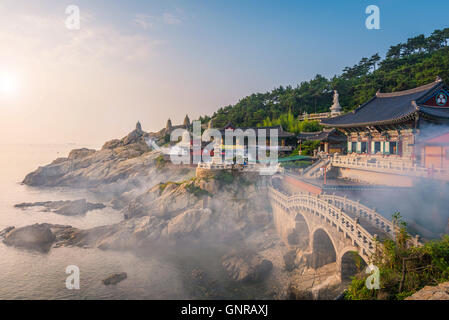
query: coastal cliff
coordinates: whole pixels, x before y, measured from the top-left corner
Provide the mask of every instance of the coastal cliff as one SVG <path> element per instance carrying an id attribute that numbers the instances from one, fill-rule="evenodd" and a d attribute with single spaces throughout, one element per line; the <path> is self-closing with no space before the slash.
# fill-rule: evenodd
<path id="1" fill-rule="evenodd" d="M 164 142 L 164 136 L 144 132 L 138 123 L 135 130 L 123 138 L 107 141 L 100 150 L 80 149 L 72 150 L 67 158 L 60 158 L 26 176 L 23 183 L 35 187 L 59 187 L 85 189 L 94 193 L 107 205 L 121 211 L 124 220 L 118 223 L 87 229 L 81 229 L 66 225 L 57 225 L 45 223 L 16 228 L 12 226 L 0 232 L 0 236 L 5 244 L 16 247 L 47 252 L 62 247 L 95 248 L 101 250 L 128 251 L 146 255 L 161 254 L 174 257 L 180 265 L 194 265 L 193 269 L 185 271 L 201 286 L 215 291 L 214 279 L 223 273 L 230 283 L 262 285 L 267 291 L 263 297 L 286 299 L 291 298 L 311 299 L 319 297 L 332 298 L 339 293 L 331 290 L 331 295 L 317 295 L 317 291 L 325 291 L 336 286 L 329 280 L 333 275 L 333 269 L 315 271 L 304 261 L 289 262 L 292 253 L 279 238 L 273 226 L 271 209 L 266 188 L 258 175 L 245 174 L 237 171 L 219 171 L 209 174 L 195 176 L 195 168 L 186 166 L 176 166 L 165 160 L 161 153 L 147 145 L 148 137 L 160 144 Z M 214 271 L 205 272 L 208 266 L 200 268 L 205 259 L 212 259 L 210 263 L 219 265 Z M 200 257 L 202 252 L 208 252 L 208 258 Z"/>

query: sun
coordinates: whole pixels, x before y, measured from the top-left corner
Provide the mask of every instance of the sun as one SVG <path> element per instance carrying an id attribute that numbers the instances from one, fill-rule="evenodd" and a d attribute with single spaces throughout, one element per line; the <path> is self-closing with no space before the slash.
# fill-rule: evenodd
<path id="1" fill-rule="evenodd" d="M 0 95 L 10 95 L 15 94 L 18 90 L 19 86 L 19 82 L 18 79 L 16 75 L 12 73 L 0 73 Z"/>

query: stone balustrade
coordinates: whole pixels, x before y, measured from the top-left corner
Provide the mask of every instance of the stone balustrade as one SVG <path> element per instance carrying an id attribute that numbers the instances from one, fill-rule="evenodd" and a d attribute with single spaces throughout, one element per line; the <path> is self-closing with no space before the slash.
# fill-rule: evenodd
<path id="1" fill-rule="evenodd" d="M 350 238 L 353 245 L 362 249 L 360 253 L 367 261 L 375 249 L 375 244 L 378 239 L 378 234 L 368 230 L 361 225 L 362 220 L 374 228 L 373 230 L 377 230 L 384 233 L 389 238 L 394 240 L 398 227 L 375 210 L 368 207 L 362 204 L 358 201 L 354 201 L 341 196 L 331 195 L 322 195 L 300 194 L 290 195 L 268 186 L 270 198 L 286 211 L 292 208 L 298 208 L 304 213 L 321 218 L 320 223 L 324 222 L 330 224 L 337 231 L 342 231 L 346 238 Z M 419 236 L 411 237 L 408 241 L 408 246 L 422 246 Z"/>
<path id="2" fill-rule="evenodd" d="M 338 167 L 351 168 L 386 173 L 390 173 L 409 176 L 427 178 L 431 178 L 443 180 L 449 180 L 449 170 L 440 168 L 427 168 L 414 164 L 409 161 L 404 161 L 400 159 L 393 159 L 377 157 L 361 157 L 349 155 L 347 156 L 335 155 L 332 158 L 332 166 Z"/>
<path id="3" fill-rule="evenodd" d="M 346 238 L 351 239 L 351 244 L 360 248 L 360 254 L 368 261 L 369 257 L 374 253 L 377 235 L 369 232 L 359 224 L 358 220 L 354 219 L 341 208 L 332 203 L 327 199 L 319 195 L 296 194 L 291 196 L 283 193 L 269 186 L 269 193 L 272 200 L 285 209 L 294 208 L 299 208 L 302 212 L 306 212 L 310 215 L 315 216 L 321 219 L 323 223 L 327 223 L 334 228 L 336 233 L 343 232 Z"/>
<path id="4" fill-rule="evenodd" d="M 360 203 L 360 201 L 355 201 L 351 200 L 346 197 L 342 197 L 334 195 L 322 195 L 319 197 L 325 200 L 348 212 L 352 212 L 357 217 L 363 219 L 368 222 L 375 227 L 383 231 L 387 234 L 392 238 L 395 236 L 393 223 L 387 219 L 379 213 L 374 209 L 368 207 Z"/>

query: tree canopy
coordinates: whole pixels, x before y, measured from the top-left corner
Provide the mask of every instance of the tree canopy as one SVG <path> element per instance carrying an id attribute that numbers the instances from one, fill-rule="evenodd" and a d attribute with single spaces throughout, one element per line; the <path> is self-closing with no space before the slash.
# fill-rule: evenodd
<path id="1" fill-rule="evenodd" d="M 346 112 L 354 109 L 368 100 L 379 90 L 383 92 L 390 92 L 409 89 L 434 81 L 437 75 L 444 79 L 449 79 L 449 28 L 442 30 L 436 30 L 428 37 L 422 34 L 390 47 L 383 60 L 377 52 L 368 58 L 364 57 L 354 66 L 344 68 L 341 75 L 336 75 L 329 79 L 319 74 L 309 81 L 302 82 L 295 87 L 289 86 L 285 87 L 281 86 L 265 93 L 256 93 L 243 98 L 234 105 L 229 105 L 221 108 L 211 116 L 200 117 L 201 121 L 206 122 L 213 118 L 215 127 L 221 127 L 230 121 L 237 126 L 245 127 L 261 125 L 269 121 L 272 123 L 292 116 L 295 118 L 304 113 L 328 112 L 332 102 L 333 90 L 338 90 L 340 97 L 340 103 Z"/>
<path id="2" fill-rule="evenodd" d="M 321 131 L 322 127 L 318 121 L 311 121 L 307 120 L 301 121 L 296 117 L 294 116 L 292 112 L 288 112 L 280 115 L 280 117 L 276 119 L 272 119 L 268 118 L 264 119 L 261 125 L 266 126 L 271 126 L 280 125 L 286 130 L 293 133 L 308 132 L 312 132 Z"/>

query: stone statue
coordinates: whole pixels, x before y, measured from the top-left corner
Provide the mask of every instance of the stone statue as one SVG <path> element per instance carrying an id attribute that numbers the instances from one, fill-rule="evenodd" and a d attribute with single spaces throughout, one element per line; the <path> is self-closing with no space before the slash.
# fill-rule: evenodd
<path id="1" fill-rule="evenodd" d="M 190 128 L 190 120 L 188 116 L 189 115 L 186 115 L 183 123 L 184 127 L 188 128 L 189 126 Z"/>
<path id="2" fill-rule="evenodd" d="M 339 104 L 339 95 L 337 90 L 334 90 L 334 94 L 333 101 L 334 105 Z"/>
<path id="3" fill-rule="evenodd" d="M 166 124 L 166 129 L 165 127 L 166 131 L 170 131 L 172 128 L 172 126 L 171 119 L 169 118 Z"/>
<path id="4" fill-rule="evenodd" d="M 330 109 L 331 113 L 331 116 L 336 116 L 341 114 L 342 110 L 342 109 L 339 103 L 339 95 L 337 91 L 338 90 L 334 90 L 333 104 Z"/>

